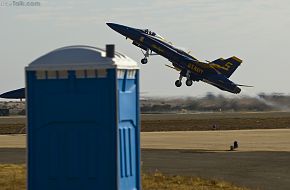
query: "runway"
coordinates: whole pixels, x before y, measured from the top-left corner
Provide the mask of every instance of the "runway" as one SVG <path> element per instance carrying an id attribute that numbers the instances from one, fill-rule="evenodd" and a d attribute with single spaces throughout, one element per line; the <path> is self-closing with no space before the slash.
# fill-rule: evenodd
<path id="1" fill-rule="evenodd" d="M 257 130 L 246 130 L 206 131 L 187 131 L 165 132 L 141 132 L 141 144 L 142 148 L 151 149 L 189 149 L 193 150 L 214 151 L 228 151 L 230 146 L 234 141 L 238 141 L 239 146 L 238 151 L 290 151 L 290 129 L 261 129 Z"/>
<path id="2" fill-rule="evenodd" d="M 153 172 L 157 170 L 170 175 L 181 175 L 196 176 L 209 179 L 221 179 L 235 184 L 242 187 L 247 187 L 252 189 L 269 190 L 285 190 L 289 189 L 290 183 L 290 152 L 244 152 L 209 152 L 185 150 L 146 150 L 142 149 L 142 169 L 146 172 Z"/>
<path id="3" fill-rule="evenodd" d="M 228 151 L 230 146 L 234 141 L 238 141 L 239 146 L 238 151 L 285 151 L 290 152 L 290 129 L 268 129 L 266 130 L 263 129 L 259 130 L 247 130 L 205 131 L 187 131 L 165 132 L 141 132 L 141 148 L 146 149 L 185 149 L 209 151 Z M 26 135 L 22 134 L 16 135 L 0 135 L 0 148 L 26 148 Z"/>
<path id="4" fill-rule="evenodd" d="M 26 148 L 26 135 L 24 134 L 14 134 L 10 135 L 0 135 L 0 148 Z"/>
<path id="5" fill-rule="evenodd" d="M 206 131 L 184 132 L 155 132 L 141 133 L 142 154 L 141 156 L 143 172 L 153 172 L 157 170 L 170 175 L 184 175 L 197 176 L 212 179 L 220 179 L 231 182 L 240 186 L 249 187 L 255 189 L 264 189 L 268 190 L 275 189 L 288 189 L 290 184 L 290 129 L 277 129 L 273 130 L 247 130 L 225 131 Z M 0 163 L 25 163 L 26 147 L 26 135 L 0 135 Z M 235 140 L 239 141 L 239 147 L 237 151 L 228 151 L 230 144 Z"/>

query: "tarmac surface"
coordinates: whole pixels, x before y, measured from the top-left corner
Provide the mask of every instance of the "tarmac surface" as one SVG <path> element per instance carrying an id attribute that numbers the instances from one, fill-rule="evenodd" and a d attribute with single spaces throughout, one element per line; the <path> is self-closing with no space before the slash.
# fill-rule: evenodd
<path id="1" fill-rule="evenodd" d="M 230 130 L 222 131 L 218 130 L 214 131 L 186 131 L 164 132 L 141 132 L 141 144 L 142 148 L 153 149 L 186 149 L 208 151 L 216 152 L 229 150 L 234 141 L 237 141 L 239 146 L 238 151 L 290 151 L 290 129 L 256 129 L 254 130 Z"/>
<path id="2" fill-rule="evenodd" d="M 157 170 L 170 175 L 181 175 L 196 176 L 209 179 L 221 179 L 235 184 L 242 187 L 247 187 L 251 189 L 268 190 L 290 190 L 290 152 L 240 152 L 236 151 L 232 152 L 208 152 L 184 150 L 146 150 L 142 149 L 142 169 L 146 172 L 153 172 Z"/>
<path id="3" fill-rule="evenodd" d="M 290 129 L 259 129 L 255 130 L 230 130 L 222 131 L 218 130 L 214 131 L 186 131 L 164 132 L 141 132 L 141 147 L 144 149 L 189 149 L 193 150 L 218 152 L 223 151 L 228 151 L 233 142 L 237 141 L 239 145 L 238 151 L 285 151 L 290 152 Z M 0 135 L 0 148 L 26 148 L 26 134 L 14 134 L 12 135 Z"/>
<path id="4" fill-rule="evenodd" d="M 238 185 L 256 189 L 263 189 L 267 190 L 276 189 L 283 190 L 289 189 L 290 185 L 290 129 L 269 129 L 267 130 L 246 130 L 224 131 L 203 131 L 181 132 L 155 132 L 141 133 L 142 159 L 142 165 L 143 171 L 149 172 L 153 172 L 157 170 L 170 175 L 187 175 L 213 179 L 220 179 L 231 182 Z M 0 164 L 7 163 L 25 163 L 26 149 L 26 135 L 0 135 Z M 228 151 L 230 146 L 235 140 L 238 141 L 239 147 L 236 151 Z"/>

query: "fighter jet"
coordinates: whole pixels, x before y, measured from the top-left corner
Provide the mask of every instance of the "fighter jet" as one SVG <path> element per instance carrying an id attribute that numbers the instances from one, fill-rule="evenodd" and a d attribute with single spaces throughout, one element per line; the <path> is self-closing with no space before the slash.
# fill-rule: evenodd
<path id="1" fill-rule="evenodd" d="M 142 29 L 134 28 L 118 24 L 112 23 L 106 23 L 112 29 L 129 39 L 133 40 L 132 44 L 140 48 L 145 57 L 141 61 L 142 64 L 146 64 L 148 62 L 148 58 L 153 55 L 160 55 L 169 60 L 173 65 L 165 65 L 179 72 L 179 78 L 175 82 L 176 87 L 182 86 L 182 81 L 183 77 L 187 78 L 185 83 L 188 87 L 192 85 L 194 80 L 196 82 L 201 81 L 207 83 L 216 87 L 222 90 L 237 94 L 241 92 L 239 86 L 252 87 L 250 86 L 237 84 L 231 81 L 229 78 L 242 62 L 243 61 L 235 56 L 226 59 L 220 58 L 213 61 L 209 61 L 205 62 L 200 61 L 188 53 L 176 47 L 172 44 L 156 33 L 148 29 Z"/>
<path id="2" fill-rule="evenodd" d="M 201 81 L 212 85 L 222 90 L 237 94 L 241 92 L 239 86 L 252 87 L 247 85 L 240 85 L 232 82 L 229 78 L 237 68 L 242 62 L 242 60 L 234 56 L 226 59 L 220 58 L 213 61 L 209 61 L 205 62 L 200 61 L 188 53 L 176 47 L 170 42 L 156 33 L 147 29 L 142 29 L 134 28 L 118 24 L 112 23 L 107 23 L 108 26 L 128 39 L 132 40 L 133 45 L 139 47 L 144 55 L 144 57 L 141 61 L 142 64 L 147 64 L 149 56 L 156 55 L 160 55 L 164 57 L 170 61 L 173 65 L 165 65 L 179 72 L 179 78 L 175 81 L 175 85 L 178 87 L 182 86 L 182 81 L 183 77 L 187 78 L 185 83 L 188 87 L 192 85 L 194 80 L 196 82 Z M 15 99 L 21 99 L 25 98 L 25 88 L 21 88 L 19 89 L 0 94 L 0 98 Z"/>

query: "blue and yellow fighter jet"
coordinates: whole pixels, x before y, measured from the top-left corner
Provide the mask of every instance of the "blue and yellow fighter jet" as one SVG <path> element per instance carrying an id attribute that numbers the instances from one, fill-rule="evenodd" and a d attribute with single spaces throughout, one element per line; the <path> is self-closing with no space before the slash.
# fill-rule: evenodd
<path id="1" fill-rule="evenodd" d="M 133 45 L 139 47 L 144 55 L 144 57 L 141 61 L 142 64 L 147 64 L 149 55 L 160 55 L 166 58 L 171 62 L 173 66 L 165 65 L 178 71 L 179 71 L 179 79 L 175 81 L 175 85 L 179 88 L 182 84 L 182 78 L 186 76 L 186 85 L 190 87 L 193 83 L 193 81 L 202 81 L 212 85 L 222 90 L 237 94 L 241 92 L 241 90 L 238 86 L 252 87 L 245 85 L 238 85 L 228 79 L 242 62 L 243 61 L 234 56 L 226 59 L 220 58 L 214 61 L 202 62 L 198 60 L 194 57 L 187 53 L 175 47 L 169 42 L 168 42 L 162 37 L 156 33 L 151 31 L 148 29 L 139 29 L 113 23 L 106 23 L 110 28 L 121 34 L 127 38 L 133 40 Z M 146 51 L 144 53 L 142 49 Z"/>

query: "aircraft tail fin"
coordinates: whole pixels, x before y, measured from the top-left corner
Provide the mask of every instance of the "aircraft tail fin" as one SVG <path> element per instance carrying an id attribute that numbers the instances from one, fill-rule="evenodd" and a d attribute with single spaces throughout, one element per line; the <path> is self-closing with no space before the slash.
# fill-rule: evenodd
<path id="1" fill-rule="evenodd" d="M 213 61 L 209 64 L 213 67 L 228 78 L 229 78 L 242 62 L 243 61 L 234 56 L 227 59 L 220 58 Z"/>

